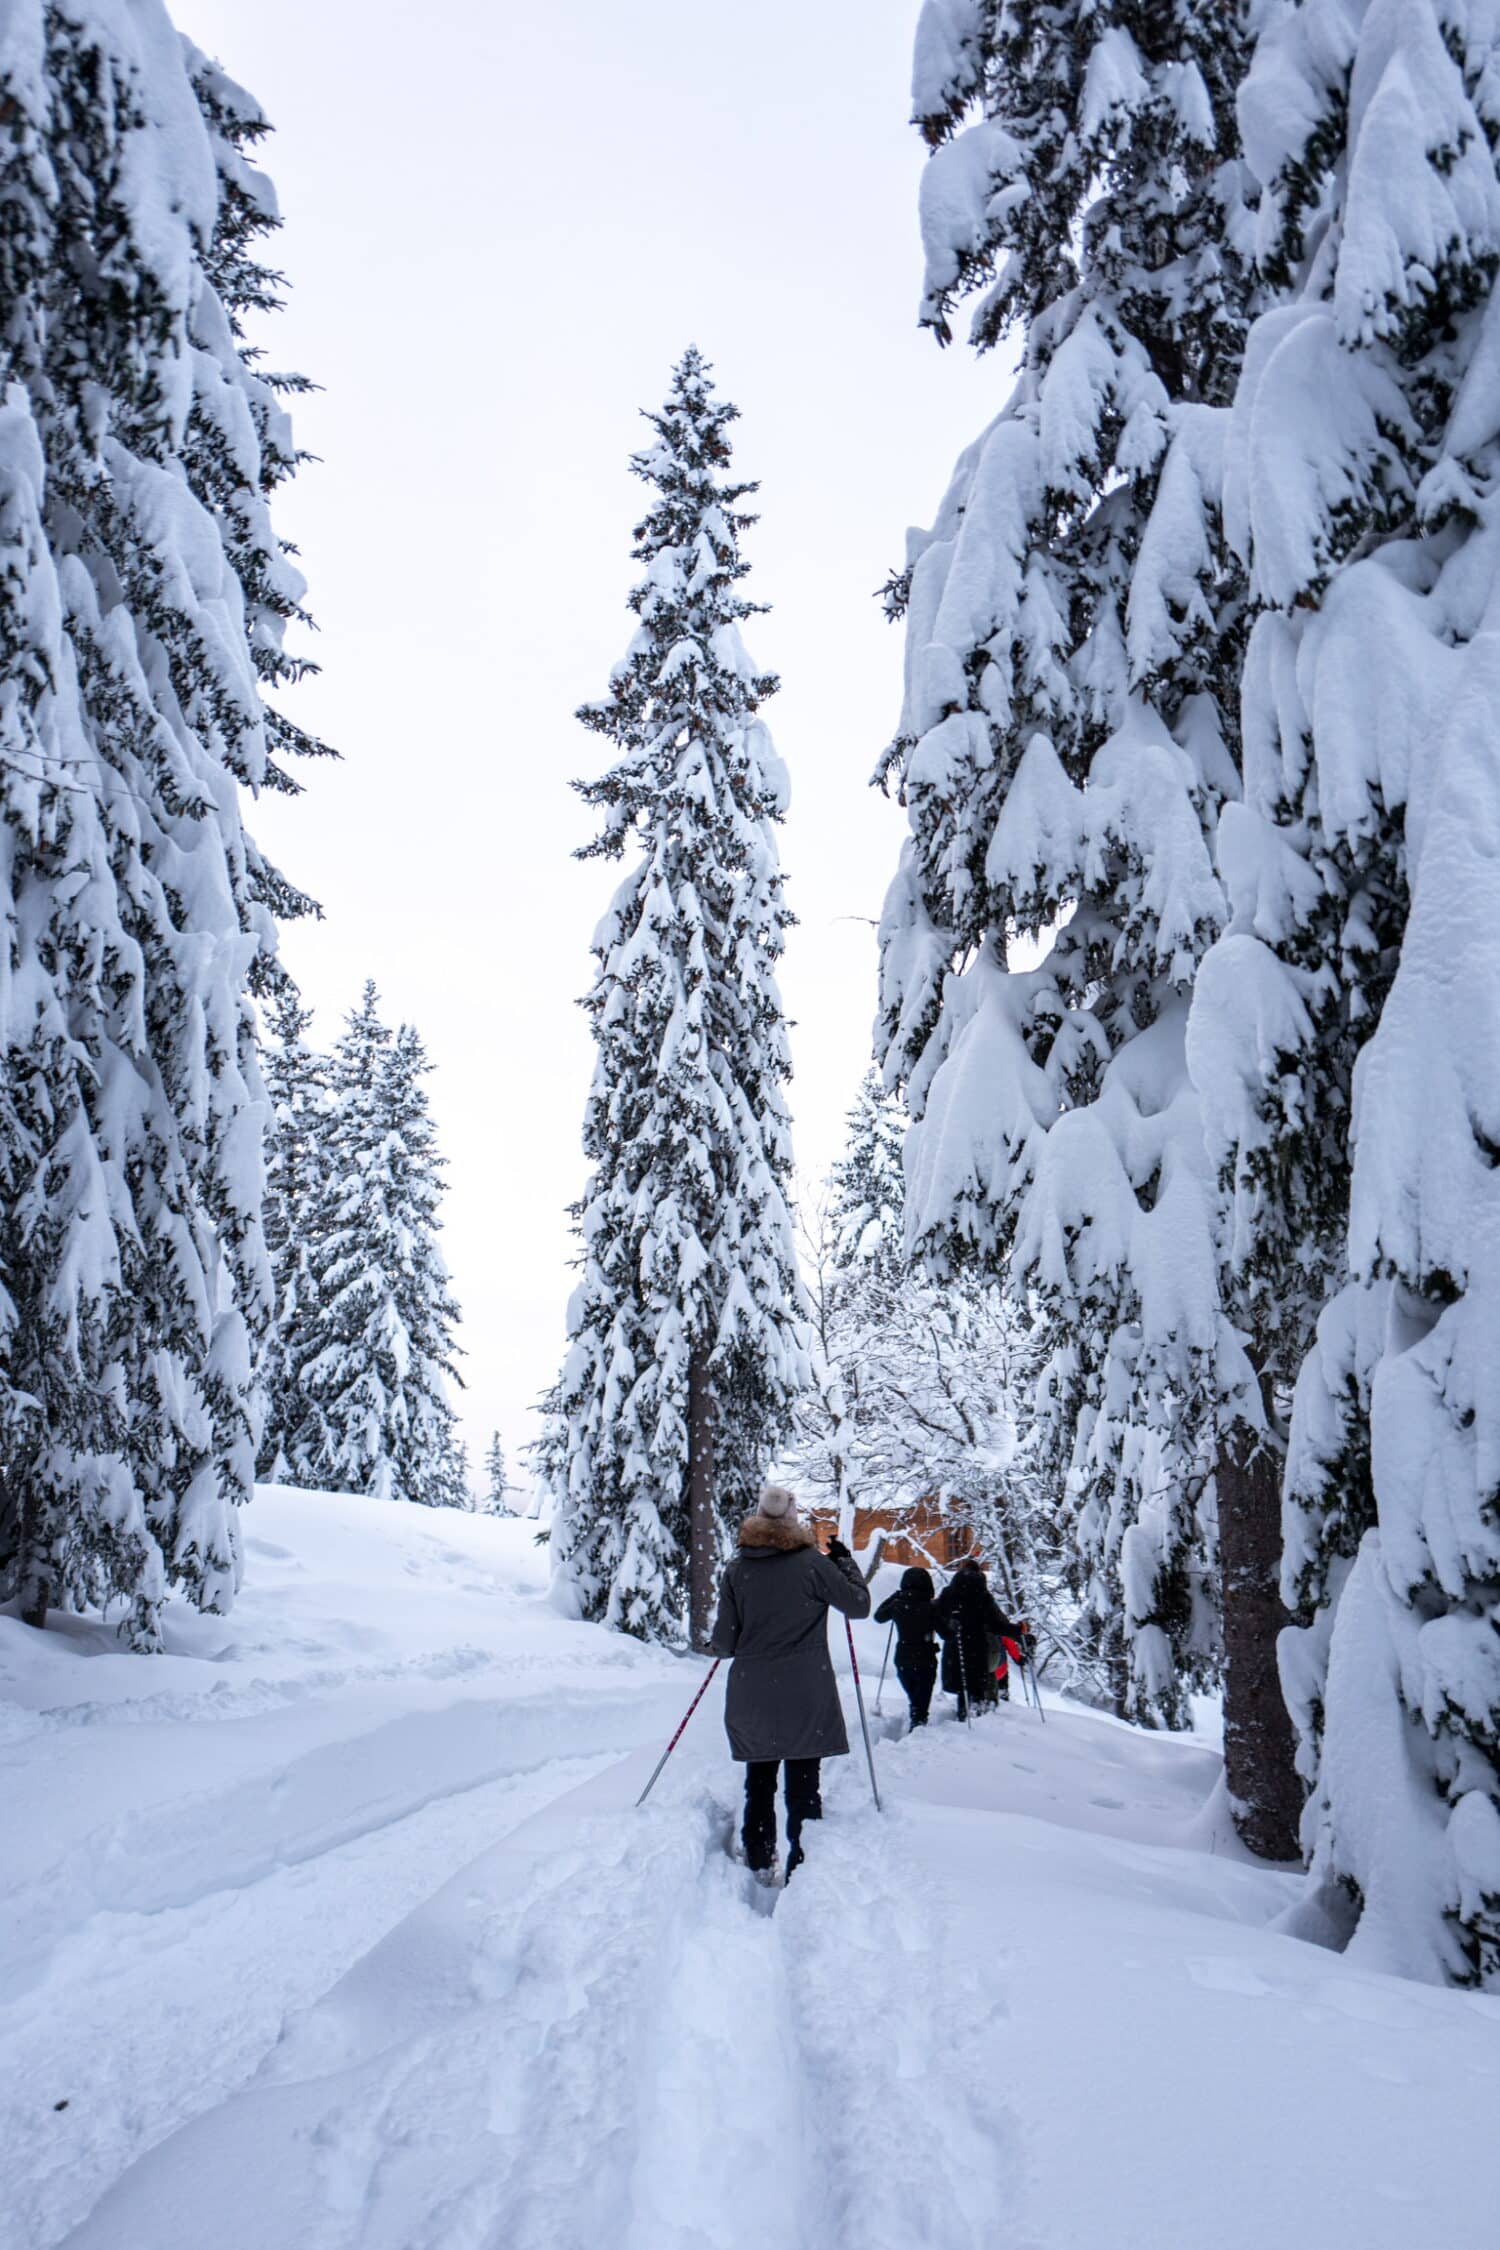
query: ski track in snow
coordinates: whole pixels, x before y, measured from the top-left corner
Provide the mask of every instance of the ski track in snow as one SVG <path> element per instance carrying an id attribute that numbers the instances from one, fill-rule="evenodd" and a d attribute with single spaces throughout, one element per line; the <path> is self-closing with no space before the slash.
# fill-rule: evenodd
<path id="1" fill-rule="evenodd" d="M 802 2240 L 872 2250 L 975 2250 L 994 2243 L 1005 2177 L 1014 2163 L 1015 2135 L 997 2067 L 1005 2009 L 1003 1956 L 986 1940 L 986 1985 L 973 1978 L 961 1933 L 974 1927 L 974 1902 L 952 1885 L 923 1876 L 907 1849 L 906 1816 L 894 1807 L 881 1818 L 859 1799 L 865 1778 L 852 1766 L 836 1775 L 829 1812 L 859 1806 L 853 1817 L 828 1824 L 784 1900 L 782 1932 L 796 1947 L 794 2022 L 807 2076 L 829 2125 L 819 2150 L 829 2208 L 827 2226 L 806 2225 Z M 1027 2248 L 1008 2226 L 1009 2250 Z"/>
<path id="2" fill-rule="evenodd" d="M 697 2250 L 707 2245 L 817 2245 L 819 2250 L 978 2250 L 993 2240 L 997 2176 L 1011 2132 L 993 2068 L 993 2004 L 979 2006 L 947 1937 L 962 1906 L 904 1864 L 901 1830 L 860 1805 L 865 1776 L 850 1764 L 830 1771 L 828 1814 L 793 1885 L 769 1899 L 723 1848 L 732 1818 L 728 1796 L 691 1765 L 638 1822 L 620 1818 L 642 1776 L 632 1758 L 564 1798 L 405 1919 L 285 2039 L 254 2087 L 199 2120 L 126 2177 L 68 2242 L 77 2250 L 149 2241 L 159 2250 L 247 2250 L 283 2240 L 313 2250 Z M 279 2152 L 275 2179 L 257 2178 L 251 2217 L 234 2184 L 268 2142 Z M 903 2111 L 891 2135 L 893 2082 Z"/>
<path id="3" fill-rule="evenodd" d="M 1456 2167 L 1500 2079 L 1500 2007 L 1361 1974 L 1266 1927 L 1297 1879 L 1206 1848 L 1212 1753 L 1059 1712 L 1051 1728 L 1012 1709 L 970 1732 L 949 1724 L 881 1747 L 891 1806 L 876 1816 L 858 1757 L 825 1767 L 826 1816 L 792 1885 L 769 1895 L 727 1853 L 735 1779 L 712 1723 L 682 1749 L 644 1814 L 631 1810 L 654 1752 L 604 1759 L 562 1795 L 558 1767 L 534 1778 L 549 1801 L 389 1927 L 317 2003 L 296 2014 L 254 2078 L 145 2153 L 66 2240 L 69 2250 L 922 2250 L 1110 2250 L 1249 2250 L 1269 2209 L 1276 2237 L 1325 2250 L 1413 2250 L 1412 2203 L 1420 2202 L 1445 2250 L 1488 2250 L 1497 2166 Z M 1395 2131 L 1400 2107 L 1369 2092 L 1370 2031 L 1389 2043 L 1377 2077 L 1429 2087 L 1421 2160 Z M 1330 2231 L 1298 2234 L 1308 2184 L 1331 2158 Z M 1331 2064 L 1340 2135 L 1323 2133 Z M 997 1794 L 1007 1800 L 1004 1850 L 995 1857 Z"/>
<path id="4" fill-rule="evenodd" d="M 842 1647 L 836 1649 L 855 1755 L 824 1766 L 826 1816 L 792 1885 L 769 1893 L 726 1853 L 739 1802 L 712 1693 L 642 1813 L 633 1802 L 701 1672 L 566 1622 L 541 1600 L 528 1533 L 469 1522 L 440 1540 L 398 1508 L 266 1495 L 260 1522 L 293 1521 L 302 1552 L 224 1627 L 198 1620 L 163 1664 L 119 1657 L 95 1627 L 40 1641 L 0 1619 L 0 1677 L 18 1712 L 0 1756 L 11 1910 L 0 1921 L 0 2141 L 13 2156 L 0 2209 L 0 2250 L 981 2250 L 1259 2250 L 1268 2239 L 1324 2250 L 1491 2250 L 1499 2186 L 1500 2002 L 1410 1985 L 1276 1932 L 1301 1879 L 1248 1861 L 1223 1820 L 1220 1760 L 1208 1742 L 1150 1736 L 1078 1710 L 1004 1710 L 965 1730 L 943 1716 L 920 1737 L 876 1717 L 886 1814 L 872 1810 Z"/>
<path id="5" fill-rule="evenodd" d="M 342 1730 L 299 1751 L 294 1735 L 241 1736 L 253 1757 L 226 1777 L 215 1773 L 179 1799 L 158 1805 L 110 1807 L 92 1824 L 83 1853 L 71 1833 L 52 1841 L 40 1822 L 30 1852 L 35 1873 L 0 1934 L 0 1990 L 18 1992 L 44 1976 L 50 1943 L 93 1914 L 124 1911 L 147 1915 L 190 1907 L 210 1893 L 253 1886 L 287 1866 L 323 1856 L 482 1783 L 592 1749 L 621 1751 L 643 1730 L 627 1704 L 609 1705 L 594 1697 L 572 1697 L 552 1679 L 550 1698 L 507 1702 L 477 1697 L 372 1715 L 358 1734 Z M 114 1744 L 102 1730 L 82 1744 L 93 1755 L 79 1765 L 80 1791 L 114 1755 Z M 47 1766 L 32 1774 L 46 1786 L 69 1774 L 65 1743 Z"/>
<path id="6" fill-rule="evenodd" d="M 125 1655 L 107 1624 L 67 1618 L 41 1637 L 0 1618 L 0 2146 L 13 2153 L 0 2206 L 0 2250 L 51 2250 L 136 2161 L 246 2085 L 296 2021 L 474 1856 L 640 1742 L 656 1738 L 680 1693 L 677 1665 L 617 1640 L 605 1649 L 548 1610 L 530 1527 L 473 1518 L 446 1519 L 329 1496 L 265 1492 L 254 1520 L 289 1529 L 297 1547 L 251 1536 L 259 1574 L 229 1622 L 173 1612 L 171 1654 L 147 1661 Z M 155 2250 L 154 2218 L 128 2250 Z"/>
<path id="7" fill-rule="evenodd" d="M 261 1875 L 152 1912 L 100 1912 L 60 1942 L 35 1987 L 0 2006 L 0 2048 L 7 2062 L 0 2090 L 0 2147 L 41 2146 L 25 2177 L 11 2183 L 0 2243 L 49 2250 L 143 2151 L 241 2087 L 278 2042 L 290 2014 L 324 1994 L 370 1946 L 488 1839 L 504 1833 L 615 1757 L 565 1759 L 435 1798 L 402 1815 Z M 90 2026 L 86 2045 L 76 2035 L 80 2019 Z"/>

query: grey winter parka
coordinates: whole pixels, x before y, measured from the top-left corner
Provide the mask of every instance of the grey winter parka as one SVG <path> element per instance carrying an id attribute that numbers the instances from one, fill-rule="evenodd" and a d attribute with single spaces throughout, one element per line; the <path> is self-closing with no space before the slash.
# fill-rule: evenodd
<path id="1" fill-rule="evenodd" d="M 716 1655 L 733 1658 L 726 1695 L 725 1720 L 732 1757 L 740 1763 L 846 1755 L 850 1747 L 827 1643 L 826 1620 L 830 1605 L 856 1619 L 868 1615 L 871 1597 L 856 1567 L 819 1553 L 812 1529 L 798 1520 L 751 1515 L 740 1525 L 740 1551 L 724 1572 L 711 1648 Z"/>

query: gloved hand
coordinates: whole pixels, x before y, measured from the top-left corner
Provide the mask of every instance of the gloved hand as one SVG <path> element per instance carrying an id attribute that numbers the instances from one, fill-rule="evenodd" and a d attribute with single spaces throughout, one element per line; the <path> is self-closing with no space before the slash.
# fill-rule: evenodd
<path id="1" fill-rule="evenodd" d="M 832 1536 L 830 1540 L 826 1551 L 830 1559 L 852 1562 L 853 1558 L 850 1549 L 836 1536 Z"/>

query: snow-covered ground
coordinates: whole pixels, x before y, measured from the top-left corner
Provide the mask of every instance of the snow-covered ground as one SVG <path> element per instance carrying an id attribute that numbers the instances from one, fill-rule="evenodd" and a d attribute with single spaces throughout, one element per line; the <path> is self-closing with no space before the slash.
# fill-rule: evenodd
<path id="1" fill-rule="evenodd" d="M 767 1895 L 723 1853 L 734 1790 L 712 1690 L 647 1810 L 631 1804 L 701 1671 L 554 1614 L 529 1526 L 307 1494 L 263 1493 L 249 1519 L 251 1582 L 229 1621 L 174 1617 L 168 1657 L 130 1658 L 96 1625 L 39 1636 L 0 1616 L 0 1882 L 0 2145 L 7 2151 L 2 2246 L 12 2250 L 713 2250 L 1325 2250 L 1493 2250 L 1500 2197 L 1500 2004 L 1382 1978 L 1271 1929 L 1298 1881 L 1245 1861 L 1215 1811 L 1218 1759 L 1207 1743 L 1147 1736 L 1062 1706 L 880 1740 L 883 1818 L 855 1759 L 828 1768 L 827 1817 L 793 1886 Z M 884 1634 L 865 1627 L 860 1656 L 873 1682 Z"/>

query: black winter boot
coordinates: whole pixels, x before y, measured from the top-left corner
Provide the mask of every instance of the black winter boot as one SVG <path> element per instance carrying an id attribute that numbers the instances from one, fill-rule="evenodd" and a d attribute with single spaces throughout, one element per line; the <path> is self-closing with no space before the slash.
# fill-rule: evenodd
<path id="1" fill-rule="evenodd" d="M 746 1768 L 744 1817 L 741 1835 L 746 1864 L 753 1872 L 764 1873 L 773 1868 L 776 1848 L 776 1812 L 775 1795 L 778 1770 L 777 1762 L 748 1763 Z"/>

